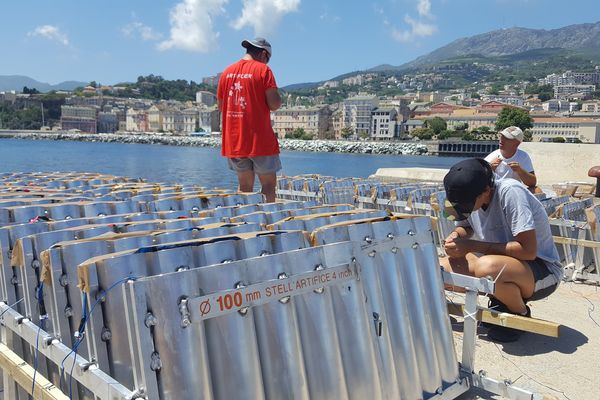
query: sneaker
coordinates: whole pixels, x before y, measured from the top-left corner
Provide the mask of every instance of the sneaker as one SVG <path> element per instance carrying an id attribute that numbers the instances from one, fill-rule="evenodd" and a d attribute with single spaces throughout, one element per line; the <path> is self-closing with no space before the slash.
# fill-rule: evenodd
<path id="1" fill-rule="evenodd" d="M 490 325 L 488 331 L 487 336 L 489 340 L 497 342 L 506 343 L 517 341 L 523 333 L 523 331 L 511 328 L 495 325 Z M 531 317 L 531 312 L 530 308 L 526 305 L 527 312 L 523 317 Z"/>
<path id="2" fill-rule="evenodd" d="M 488 301 L 488 308 L 493 311 L 498 312 L 510 312 L 507 306 L 494 297 L 490 297 Z M 489 328 L 490 328 L 497 325 L 492 324 L 484 322 L 479 323 L 482 327 Z"/>

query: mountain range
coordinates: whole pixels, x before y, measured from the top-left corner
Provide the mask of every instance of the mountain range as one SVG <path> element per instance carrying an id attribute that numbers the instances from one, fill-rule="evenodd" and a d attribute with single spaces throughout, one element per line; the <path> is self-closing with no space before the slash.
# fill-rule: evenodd
<path id="1" fill-rule="evenodd" d="M 53 90 L 72 90 L 78 87 L 85 86 L 89 83 L 85 82 L 71 81 L 62 82 L 55 85 L 47 84 L 49 83 L 40 82 L 27 76 L 15 75 L 0 75 L 0 91 L 22 91 L 23 87 L 27 86 L 30 90 L 34 88 L 41 92 L 47 92 Z"/>
<path id="2" fill-rule="evenodd" d="M 399 70 L 417 67 L 467 55 L 477 55 L 487 57 L 507 56 L 539 49 L 558 48 L 570 50 L 577 50 L 600 54 L 600 22 L 571 25 L 553 30 L 537 29 L 532 29 L 517 27 L 497 30 L 465 38 L 461 38 L 416 59 L 412 61 L 398 66 L 382 65 L 372 68 L 368 71 L 387 70 Z"/>
<path id="3" fill-rule="evenodd" d="M 398 65 L 383 64 L 363 71 L 354 71 L 343 74 L 327 80 L 339 80 L 359 73 L 370 72 L 394 72 L 413 71 L 432 66 L 446 61 L 469 58 L 474 61 L 513 64 L 518 61 L 538 62 L 542 60 L 549 60 L 562 56 L 583 56 L 587 59 L 600 62 L 600 22 L 570 25 L 565 27 L 550 30 L 540 29 L 533 29 L 518 27 L 496 30 L 485 33 L 458 39 L 425 55 L 421 56 L 410 62 Z M 284 90 L 314 89 L 325 81 L 320 82 L 300 83 L 287 86 Z"/>

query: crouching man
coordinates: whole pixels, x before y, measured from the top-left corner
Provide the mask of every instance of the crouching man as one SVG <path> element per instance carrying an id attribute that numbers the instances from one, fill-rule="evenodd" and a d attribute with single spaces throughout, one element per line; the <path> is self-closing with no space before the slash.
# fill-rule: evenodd
<path id="1" fill-rule="evenodd" d="M 562 277 L 562 266 L 552 237 L 548 218 L 542 205 L 520 182 L 512 179 L 494 180 L 494 174 L 489 163 L 482 159 L 468 159 L 453 165 L 443 180 L 447 199 L 444 209 L 450 218 L 455 220 L 457 226 L 445 240 L 444 247 L 448 256 L 440 260 L 442 267 L 448 271 L 478 277 L 490 276 L 496 280 L 496 292 L 490 302 L 490 307 L 498 311 L 506 311 L 525 316 L 532 315 L 526 302 L 544 298 L 555 291 Z M 519 338 L 521 331 L 499 326 L 491 326 L 488 333 L 489 339 L 501 342 L 515 341 Z"/>

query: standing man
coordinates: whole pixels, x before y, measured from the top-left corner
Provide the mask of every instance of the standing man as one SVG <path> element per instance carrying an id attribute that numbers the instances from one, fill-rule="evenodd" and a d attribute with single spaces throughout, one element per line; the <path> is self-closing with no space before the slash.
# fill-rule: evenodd
<path id="1" fill-rule="evenodd" d="M 226 68 L 220 78 L 217 91 L 218 107 L 222 114 L 222 155 L 228 159 L 229 168 L 237 173 L 240 192 L 252 192 L 256 174 L 261 184 L 261 191 L 265 196 L 267 202 L 275 202 L 276 174 L 281 168 L 279 156 L 279 144 L 271 125 L 270 112 L 280 108 L 281 100 L 273 73 L 267 65 L 272 55 L 272 49 L 270 43 L 262 37 L 251 40 L 245 40 L 240 44 L 246 49 L 246 53 L 242 59 Z"/>
<path id="2" fill-rule="evenodd" d="M 524 150 L 517 149 L 523 140 L 523 131 L 518 127 L 514 126 L 510 126 L 501 131 L 499 135 L 499 149 L 491 153 L 485 158 L 490 164 L 499 179 L 508 178 L 512 178 L 522 182 L 526 186 L 533 192 L 538 180 L 535 175 L 533 165 L 529 156 Z"/>

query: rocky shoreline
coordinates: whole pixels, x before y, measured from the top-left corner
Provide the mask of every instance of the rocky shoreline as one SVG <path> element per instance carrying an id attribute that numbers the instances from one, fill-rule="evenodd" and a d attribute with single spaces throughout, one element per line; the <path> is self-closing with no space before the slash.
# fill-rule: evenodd
<path id="1" fill-rule="evenodd" d="M 221 147 L 221 138 L 194 137 L 190 136 L 179 136 L 148 134 L 94 134 L 63 132 L 23 131 L 5 131 L 0 133 L 0 138 L 10 138 L 36 140 L 58 140 L 96 142 L 140 144 L 154 144 L 180 146 L 213 147 Z M 345 141 L 313 140 L 307 141 L 303 140 L 281 139 L 280 146 L 282 150 L 312 152 L 331 152 L 361 154 L 417 155 L 426 155 L 428 151 L 427 147 L 422 144 L 402 142 L 361 142 Z"/>

